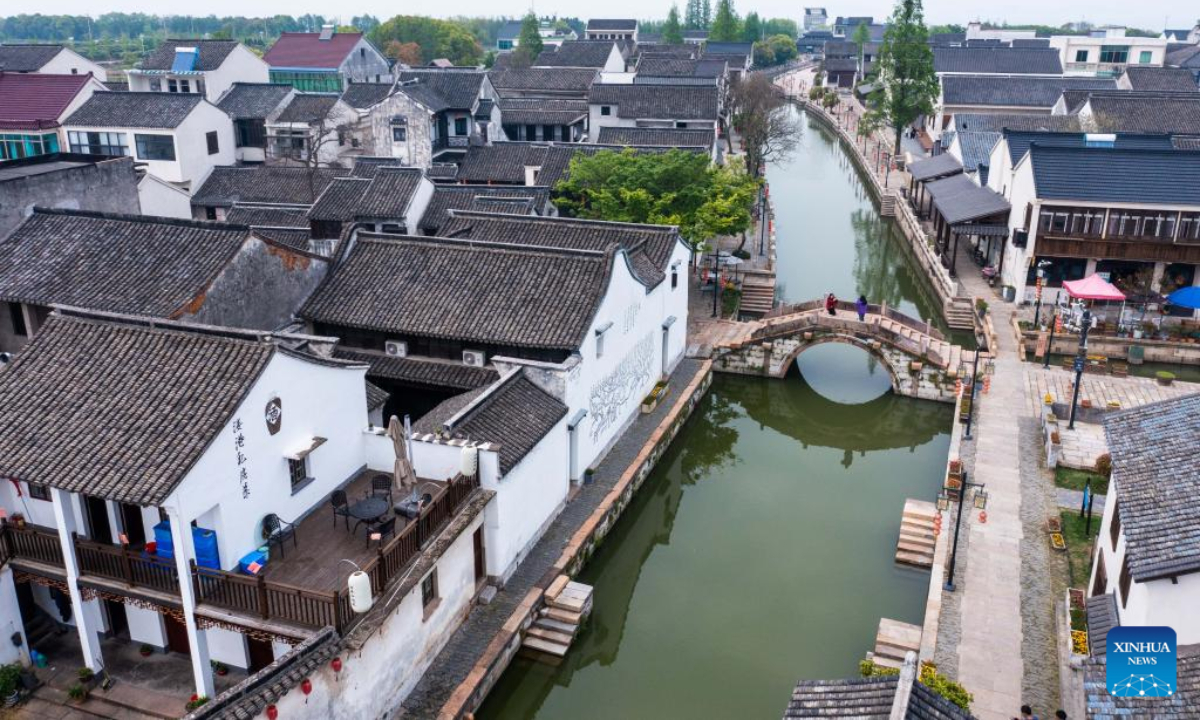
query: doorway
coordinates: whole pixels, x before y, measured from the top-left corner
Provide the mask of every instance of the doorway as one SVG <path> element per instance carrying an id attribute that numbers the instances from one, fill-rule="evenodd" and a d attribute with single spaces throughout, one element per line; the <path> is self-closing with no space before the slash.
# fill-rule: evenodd
<path id="1" fill-rule="evenodd" d="M 486 560 L 483 530 L 482 526 L 475 530 L 473 537 L 474 565 L 474 576 L 477 585 L 483 582 L 486 578 Z"/>
<path id="2" fill-rule="evenodd" d="M 92 496 L 84 496 L 84 510 L 88 525 L 89 538 L 97 542 L 110 544 L 114 541 L 108 513 L 107 503 L 104 499 Z"/>
<path id="3" fill-rule="evenodd" d="M 167 645 L 167 649 L 174 652 L 190 655 L 190 644 L 185 623 L 181 620 L 177 619 L 172 614 L 165 614 L 163 615 Z"/>
<path id="4" fill-rule="evenodd" d="M 117 637 L 128 636 L 129 627 L 125 604 L 111 600 L 104 600 L 103 605 L 107 620 L 110 637 Z"/>
<path id="5" fill-rule="evenodd" d="M 136 505 L 121 502 L 120 506 L 121 525 L 129 545 L 136 548 L 144 545 L 146 541 L 145 524 L 142 514 L 142 508 Z"/>
<path id="6" fill-rule="evenodd" d="M 661 374 L 664 379 L 669 375 L 669 349 L 670 325 L 662 327 L 661 369 Z"/>
<path id="7" fill-rule="evenodd" d="M 249 673 L 254 673 L 270 665 L 275 660 L 273 647 L 270 641 L 247 636 L 247 646 L 249 661 Z"/>

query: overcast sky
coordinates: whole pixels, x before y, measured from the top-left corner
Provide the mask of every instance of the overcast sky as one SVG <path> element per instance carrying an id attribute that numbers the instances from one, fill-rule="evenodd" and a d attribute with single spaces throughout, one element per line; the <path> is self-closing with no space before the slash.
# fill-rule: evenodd
<path id="1" fill-rule="evenodd" d="M 385 18 L 398 14 L 467 15 L 521 15 L 532 6 L 539 14 L 577 15 L 590 4 L 569 0 L 454 0 L 439 3 L 385 0 L 350 0 L 333 4 L 327 0 L 210 0 L 200 3 L 173 0 L 42 0 L 33 4 L 21 4 L 11 0 L 0 10 L 0 14 L 13 14 L 18 10 L 51 14 L 98 14 L 109 11 L 142 12 L 161 14 L 203 14 L 259 16 L 279 14 L 323 14 L 344 13 L 344 18 L 366 13 Z M 1001 3 L 976 0 L 925 0 L 927 23 L 965 23 L 971 20 L 1003 20 L 1057 25 L 1082 19 L 1098 24 L 1116 24 L 1155 29 L 1192 26 L 1200 15 L 1200 5 L 1194 0 L 1152 0 L 1131 3 L 1097 2 L 1093 0 L 1007 0 Z M 634 17 L 640 19 L 665 15 L 671 3 L 666 0 L 606 0 L 590 7 L 602 8 L 604 17 Z M 758 11 L 762 16 L 799 18 L 805 1 L 783 0 L 734 0 L 739 13 Z M 888 16 L 893 4 L 887 0 L 856 0 L 843 4 L 825 4 L 830 15 L 872 15 L 879 19 Z M 681 11 L 686 0 L 680 0 Z"/>

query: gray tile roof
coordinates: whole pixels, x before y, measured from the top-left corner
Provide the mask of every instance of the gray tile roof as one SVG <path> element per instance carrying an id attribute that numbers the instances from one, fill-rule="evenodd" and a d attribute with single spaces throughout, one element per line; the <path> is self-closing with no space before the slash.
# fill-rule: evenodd
<path id="1" fill-rule="evenodd" d="M 367 219 L 398 219 L 404 217 L 423 178 L 422 172 L 419 168 L 380 167 L 359 202 L 356 212 L 357 217 Z"/>
<path id="2" fill-rule="evenodd" d="M 5 43 L 0 45 L 0 70 L 11 72 L 36 72 L 53 59 L 63 50 L 63 46 L 56 44 L 13 44 Z"/>
<path id="3" fill-rule="evenodd" d="M 457 178 L 459 166 L 455 163 L 443 163 L 435 162 L 428 168 L 426 168 L 426 177 L 432 180 L 444 181 L 453 180 Z"/>
<path id="4" fill-rule="evenodd" d="M 192 47 L 198 50 L 199 56 L 193 70 L 198 71 L 210 71 L 218 69 L 227 57 L 240 44 L 235 40 L 175 39 L 168 39 L 152 52 L 138 67 L 145 70 L 170 70 L 176 57 L 176 47 Z"/>
<path id="5" fill-rule="evenodd" d="M 171 316 L 208 288 L 212 281 L 240 250 L 250 234 L 245 226 L 144 216 L 112 215 L 80 211 L 38 210 L 0 243 L 0 299 L 42 305 L 61 304 L 98 310 L 163 317 Z"/>
<path id="6" fill-rule="evenodd" d="M 549 394 L 529 379 L 523 369 L 508 374 L 490 387 L 448 399 L 421 418 L 413 429 L 417 432 L 436 432 L 455 439 L 467 439 L 498 444 L 501 474 L 509 473 L 566 415 L 569 410 L 559 399 Z"/>
<path id="7" fill-rule="evenodd" d="M 392 156 L 359 156 L 354 158 L 353 176 L 357 177 L 372 178 L 380 167 L 399 167 L 401 164 L 399 159 Z"/>
<path id="8" fill-rule="evenodd" d="M 320 94 L 296 93 L 291 100 L 274 121 L 281 123 L 315 123 L 326 119 L 338 100 L 338 96 L 331 94 Z"/>
<path id="9" fill-rule="evenodd" d="M 1106 593 L 1088 598 L 1085 605 L 1086 611 L 1089 653 L 1094 657 L 1104 656 L 1106 652 L 1106 641 L 1108 632 L 1113 628 L 1121 625 L 1115 597 L 1113 593 Z"/>
<path id="10" fill-rule="evenodd" d="M 506 91 L 549 91 L 577 93 L 580 98 L 586 98 L 588 90 L 594 81 L 598 79 L 598 71 L 593 68 L 565 68 L 531 67 L 527 68 L 512 68 L 492 71 L 488 74 L 490 82 L 502 98 L 506 96 Z"/>
<path id="11" fill-rule="evenodd" d="M 503 142 L 490 145 L 470 146 L 458 170 L 457 180 L 467 183 L 487 183 L 492 182 L 524 185 L 525 181 L 525 166 L 541 167 L 537 182 L 552 188 L 567 175 L 571 158 L 580 153 L 589 155 L 604 151 L 623 151 L 623 146 L 575 143 L 561 144 L 550 144 L 530 142 Z M 636 152 L 662 152 L 671 148 L 636 148 Z"/>
<path id="12" fill-rule="evenodd" d="M 368 375 L 427 387 L 469 390 L 485 387 L 498 380 L 498 374 L 494 369 L 467 366 L 460 362 L 411 356 L 403 358 L 338 346 L 333 353 L 336 359 L 370 365 Z"/>
<path id="13" fill-rule="evenodd" d="M 1133 94 L 1105 93 L 1090 95 L 1088 102 L 1092 117 L 1089 122 L 1102 132 L 1164 132 L 1184 134 L 1200 134 L 1200 93 L 1142 96 Z"/>
<path id="14" fill-rule="evenodd" d="M 239 83 L 232 85 L 222 96 L 216 105 L 233 119 L 264 119 L 282 103 L 292 91 L 291 85 L 268 83 Z"/>
<path id="15" fill-rule="evenodd" d="M 1002 133 L 1009 150 L 1010 161 L 1015 165 L 1027 152 L 1031 144 L 1035 142 L 1044 147 L 1052 146 L 1063 147 L 1086 147 L 1088 136 L 1081 132 L 1050 132 L 1007 130 Z M 1173 148 L 1171 135 L 1159 134 L 1115 133 L 1114 145 L 1115 149 L 1150 149 L 1169 150 Z"/>
<path id="16" fill-rule="evenodd" d="M 1057 50 L 1050 48 L 1015 48 L 1001 47 L 934 47 L 934 70 L 941 73 L 1029 74 L 1062 75 L 1063 71 Z"/>
<path id="17" fill-rule="evenodd" d="M 958 159 L 948 153 L 943 153 L 933 157 L 914 162 L 909 167 L 909 172 L 914 180 L 919 181 L 961 173 L 962 165 Z"/>
<path id="18" fill-rule="evenodd" d="M 652 56 L 644 55 L 640 59 L 636 68 L 639 76 L 688 77 L 701 77 L 716 78 L 721 76 L 725 73 L 726 63 L 722 60 L 697 60 L 684 58 Z"/>
<path id="19" fill-rule="evenodd" d="M 419 224 L 419 229 L 426 234 L 439 234 L 440 229 L 447 225 L 450 210 L 469 210 L 474 208 L 479 198 L 490 198 L 532 200 L 532 207 L 523 212 L 540 211 L 549 200 L 549 188 L 541 186 L 528 187 L 504 186 L 493 187 L 462 185 L 437 185 Z"/>
<path id="20" fill-rule="evenodd" d="M 599 69 L 605 66 L 610 55 L 613 45 L 618 43 L 612 40 L 590 41 L 566 41 L 556 48 L 545 48 L 533 63 L 537 66 L 591 68 Z"/>
<path id="21" fill-rule="evenodd" d="M 719 42 L 709 41 L 704 44 L 704 55 L 724 54 L 733 55 L 748 55 L 752 52 L 753 44 L 749 42 Z"/>
<path id="22" fill-rule="evenodd" d="M 975 172 L 982 165 L 988 165 L 991 152 L 1001 137 L 1001 132 L 958 132 L 957 136 L 962 156 L 962 162 L 965 172 Z"/>
<path id="23" fill-rule="evenodd" d="M 308 207 L 262 205 L 246 204 L 237 203 L 228 210 L 224 221 L 230 223 L 274 227 L 308 227 Z"/>
<path id="24" fill-rule="evenodd" d="M 587 100 L 558 98 L 554 99 L 515 98 L 500 100 L 501 121 L 505 125 L 570 125 L 580 122 L 588 116 Z"/>
<path id="25" fill-rule="evenodd" d="M 964 132 L 978 131 L 983 132 L 999 132 L 1007 128 L 1013 130 L 1037 130 L 1061 132 L 1080 132 L 1078 117 L 1065 115 L 987 113 L 954 113 L 954 126 L 956 130 Z"/>
<path id="26" fill-rule="evenodd" d="M 1108 414 L 1105 421 L 1105 432 L 1112 457 L 1117 504 L 1126 541 L 1126 557 L 1132 577 L 1137 582 L 1200 571 L 1200 505 L 1195 502 L 1200 489 L 1200 462 L 1195 454 L 1200 442 L 1200 393 Z M 1200 194 L 1200 175 L 1174 176 L 1168 171 L 1158 171 L 1172 183 L 1191 184 L 1193 195 Z M 1200 168 L 1200 153 L 1188 153 L 1194 157 Z"/>
<path id="27" fill-rule="evenodd" d="M 251 226 L 251 231 L 257 236 L 272 243 L 296 250 L 311 253 L 311 230 L 307 227 Z"/>
<path id="28" fill-rule="evenodd" d="M 504 346 L 571 351 L 578 348 L 606 291 L 616 248 L 606 252 L 574 251 L 496 244 L 487 242 L 361 234 L 351 250 L 305 305 L 300 314 L 316 322 L 387 332 Z"/>
<path id="29" fill-rule="evenodd" d="M 672 226 L 623 223 L 556 217 L 548 217 L 453 211 L 450 220 L 438 231 L 445 237 L 464 238 L 516 245 L 590 251 L 603 254 L 614 243 L 628 252 L 634 276 L 648 288 L 656 286 L 665 278 L 670 257 L 680 239 L 678 228 Z"/>
<path id="30" fill-rule="evenodd" d="M 586 29 L 589 31 L 633 31 L 637 29 L 638 25 L 638 21 L 634 19 L 590 19 L 587 24 Z"/>
<path id="31" fill-rule="evenodd" d="M 901 679 L 897 676 L 830 680 L 803 680 L 797 683 L 783 716 L 784 720 L 803 718 L 853 718 L 857 720 L 886 720 L 890 717 Z M 972 716 L 917 681 L 913 679 L 904 716 L 907 720 L 972 720 Z"/>
<path id="32" fill-rule="evenodd" d="M 599 133 L 598 140 L 599 144 L 616 145 L 670 147 L 699 147 L 707 150 L 712 147 L 715 137 L 714 131 L 710 129 L 639 128 L 635 127 L 602 127 Z"/>
<path id="33" fill-rule="evenodd" d="M 1015 38 L 1010 42 L 1010 46 L 1014 48 L 1041 48 L 1050 47 L 1050 38 Z"/>
<path id="34" fill-rule="evenodd" d="M 662 58 L 667 57 L 696 59 L 700 53 L 699 44 L 687 43 L 676 45 L 644 41 L 640 39 L 634 51 L 637 56 L 643 58 L 651 57 Z"/>
<path id="35" fill-rule="evenodd" d="M 1170 720 L 1200 717 L 1200 645 L 1179 645 L 1177 649 L 1177 672 L 1175 693 L 1168 698 L 1156 698 L 1152 700 L 1134 697 L 1115 697 L 1108 692 L 1106 678 L 1106 658 L 1095 658 L 1084 663 L 1084 684 L 1087 720 L 1127 720 L 1135 718 L 1143 718 L 1147 720 Z"/>
<path id="36" fill-rule="evenodd" d="M 942 77 L 944 104 L 949 105 L 1014 107 L 1052 108 L 1064 90 L 1073 89 L 1108 90 L 1115 89 L 1115 80 L 1079 77 L 1064 77 L 1058 78 L 985 75 L 947 75 Z"/>
<path id="37" fill-rule="evenodd" d="M 334 178 L 350 175 L 350 171 L 342 168 L 322 168 L 255 166 L 250 167 L 218 166 L 213 169 L 209 176 L 193 195 L 191 202 L 193 206 L 205 206 L 228 207 L 237 202 L 279 204 L 312 204 Z"/>
<path id="38" fill-rule="evenodd" d="M 231 417 L 278 348 L 274 343 L 260 341 L 254 335 L 188 331 L 160 322 L 158 327 L 52 315 L 29 345 L 0 374 L 0 475 L 145 507 L 159 505 L 182 480 Z"/>
<path id="39" fill-rule="evenodd" d="M 358 207 L 372 180 L 368 178 L 352 177 L 335 178 L 325 189 L 308 213 L 309 220 L 343 222 L 354 220 Z"/>
<path id="40" fill-rule="evenodd" d="M 381 102 L 391 94 L 393 89 L 393 83 L 351 83 L 343 93 L 341 99 L 349 106 L 358 109 L 366 109 Z"/>
<path id="41" fill-rule="evenodd" d="M 1035 143 L 1030 146 L 1029 156 L 1033 163 L 1034 180 L 1039 198 L 1104 202 L 1125 202 L 1151 205 L 1160 204 L 1179 204 L 1200 206 L 1200 151 L 1056 147 L 1042 146 Z M 1122 183 L 1110 182 L 1111 177 L 1122 177 Z"/>
<path id="42" fill-rule="evenodd" d="M 1132 91 L 1164 91 L 1196 93 L 1200 91 L 1195 78 L 1190 71 L 1184 68 L 1162 67 L 1150 67 L 1128 66 L 1125 72 L 1125 77 L 1130 83 Z"/>
<path id="43" fill-rule="evenodd" d="M 101 128 L 116 127 L 139 128 L 177 128 L 199 104 L 205 101 L 203 96 L 199 94 L 152 92 L 96 92 L 63 122 L 63 126 Z"/>
<path id="44" fill-rule="evenodd" d="M 1168 52 L 1165 59 L 1167 65 L 1191 69 L 1200 68 L 1200 45 L 1188 45 L 1174 49 L 1168 48 Z"/>
<path id="45" fill-rule="evenodd" d="M 959 174 L 929 183 L 927 189 L 933 199 L 933 204 L 948 223 L 954 224 L 967 222 L 1010 211 L 1012 207 L 1004 197 L 985 187 L 980 187 L 964 175 Z"/>
<path id="46" fill-rule="evenodd" d="M 717 120 L 719 113 L 719 90 L 714 86 L 667 86 L 612 84 L 593 85 L 589 97 L 589 104 L 610 105 L 617 107 L 616 115 L 628 119 L 637 118 L 683 120 Z"/>
<path id="47" fill-rule="evenodd" d="M 469 110 L 474 106 L 479 96 L 480 88 L 484 75 L 483 71 L 456 69 L 421 69 L 399 72 L 397 87 L 424 104 L 435 112 L 450 109 Z"/>
<path id="48" fill-rule="evenodd" d="M 390 397 L 390 393 L 369 381 L 365 381 L 368 410 L 374 410 L 383 407 Z"/>

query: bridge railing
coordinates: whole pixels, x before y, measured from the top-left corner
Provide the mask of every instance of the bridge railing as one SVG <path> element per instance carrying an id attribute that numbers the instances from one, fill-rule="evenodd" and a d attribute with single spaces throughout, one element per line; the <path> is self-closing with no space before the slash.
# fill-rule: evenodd
<path id="1" fill-rule="evenodd" d="M 868 304 L 867 314 L 883 316 L 912 329 L 925 334 L 936 340 L 946 340 L 945 335 L 930 323 L 907 315 L 884 304 Z M 764 316 L 763 320 L 776 319 L 787 315 L 805 313 L 824 309 L 824 299 L 818 299 L 800 303 L 788 304 L 782 304 Z M 837 309 L 853 313 L 857 310 L 855 303 L 850 301 L 838 300 Z"/>

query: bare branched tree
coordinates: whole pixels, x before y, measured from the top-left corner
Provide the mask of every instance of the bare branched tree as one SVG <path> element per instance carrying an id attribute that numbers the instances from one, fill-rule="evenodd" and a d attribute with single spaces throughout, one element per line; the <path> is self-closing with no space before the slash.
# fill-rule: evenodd
<path id="1" fill-rule="evenodd" d="M 784 159 L 795 150 L 799 137 L 799 125 L 790 109 L 784 96 L 765 74 L 754 73 L 744 78 L 733 87 L 731 101 L 735 122 L 745 146 L 747 172 L 756 177 L 761 173 L 766 162 Z"/>

